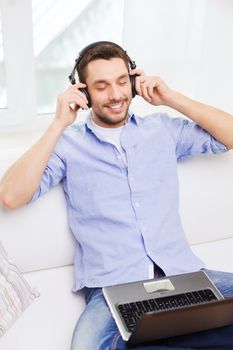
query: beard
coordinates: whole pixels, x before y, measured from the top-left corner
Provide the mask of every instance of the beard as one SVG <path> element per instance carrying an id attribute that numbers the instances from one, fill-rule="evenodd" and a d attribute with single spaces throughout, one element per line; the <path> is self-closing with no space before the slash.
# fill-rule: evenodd
<path id="1" fill-rule="evenodd" d="M 93 120 L 97 122 L 97 125 L 99 120 L 99 124 L 108 127 L 113 127 L 119 125 L 123 125 L 125 120 L 127 120 L 128 116 L 128 112 L 130 103 L 131 103 L 131 99 L 127 98 L 122 98 L 124 99 L 116 100 L 112 100 L 109 102 L 105 104 L 100 106 L 101 105 L 93 104 L 92 106 Z M 116 107 L 119 106 L 119 108 L 113 108 Z"/>

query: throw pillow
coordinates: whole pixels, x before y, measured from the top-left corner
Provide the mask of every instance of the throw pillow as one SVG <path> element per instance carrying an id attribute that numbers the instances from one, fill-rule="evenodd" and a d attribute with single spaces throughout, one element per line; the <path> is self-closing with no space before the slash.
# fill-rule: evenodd
<path id="1" fill-rule="evenodd" d="M 35 298 L 39 296 L 39 293 L 31 288 L 15 264 L 9 258 L 1 242 L 0 243 L 0 336 L 4 334 L 14 323 L 17 319 L 22 313 L 32 302 Z"/>

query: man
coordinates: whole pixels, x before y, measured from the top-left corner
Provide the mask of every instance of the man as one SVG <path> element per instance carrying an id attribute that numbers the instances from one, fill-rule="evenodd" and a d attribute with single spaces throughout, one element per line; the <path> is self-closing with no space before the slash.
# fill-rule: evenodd
<path id="1" fill-rule="evenodd" d="M 76 277 L 74 291 L 86 288 L 87 306 L 76 326 L 72 341 L 72 350 L 123 349 L 128 348 L 120 337 L 115 323 L 104 300 L 101 287 L 109 285 L 180 273 L 200 270 L 205 266 L 191 251 L 184 235 L 178 213 L 178 196 L 176 162 L 203 153 L 219 153 L 233 148 L 233 117 L 224 112 L 192 100 L 172 90 L 158 77 L 144 75 L 142 71 L 129 69 L 129 58 L 125 51 L 113 43 L 100 42 L 91 45 L 84 50 L 76 62 L 80 82 L 71 86 L 63 93 L 58 96 L 56 114 L 52 123 L 40 140 L 8 170 L 1 182 L 1 201 L 6 207 L 15 208 L 37 199 L 51 187 L 62 181 L 67 203 L 69 222 L 72 231 L 77 240 L 77 251 L 75 259 Z M 180 337 L 173 340 L 164 340 L 151 345 L 142 346 L 137 349 L 192 348 L 211 345 L 233 346 L 232 334 L 233 327 L 226 327 L 220 330 Z M 139 95 L 152 105 L 166 105 L 188 116 L 193 122 L 180 118 L 174 119 L 159 113 L 141 119 L 128 110 L 132 99 L 132 83 Z M 225 296 L 233 295 L 233 274 L 205 270 Z M 79 108 L 87 109 L 91 102 L 92 111 L 84 124 L 66 128 L 74 123 Z"/>

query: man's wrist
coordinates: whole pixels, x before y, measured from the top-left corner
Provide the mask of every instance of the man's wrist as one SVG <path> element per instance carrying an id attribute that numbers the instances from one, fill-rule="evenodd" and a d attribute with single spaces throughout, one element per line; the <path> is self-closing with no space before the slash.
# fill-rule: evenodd
<path id="1" fill-rule="evenodd" d="M 186 112 L 187 107 L 189 104 L 190 99 L 187 97 L 178 92 L 174 91 L 172 91 L 170 95 L 169 102 L 168 100 L 167 106 L 172 108 L 182 113 L 184 113 L 185 110 Z"/>
<path id="2" fill-rule="evenodd" d="M 63 133 L 64 129 L 65 131 L 66 126 L 67 125 L 65 125 L 57 118 L 55 118 L 52 122 L 49 129 L 54 132 L 59 134 Z"/>

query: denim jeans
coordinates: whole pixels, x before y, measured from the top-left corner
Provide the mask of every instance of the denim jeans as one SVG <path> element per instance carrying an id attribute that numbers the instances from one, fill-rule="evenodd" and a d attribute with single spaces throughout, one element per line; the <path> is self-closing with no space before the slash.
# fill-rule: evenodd
<path id="1" fill-rule="evenodd" d="M 103 296 L 101 288 L 87 288 L 86 299 L 87 305 L 76 325 L 73 335 L 72 341 L 71 350 L 124 350 L 128 349 L 126 342 L 124 342 L 120 335 L 114 320 Z M 134 347 L 137 350 L 166 350 L 171 349 L 175 350 L 196 349 L 233 349 L 233 325 L 212 330 L 180 336 L 162 340 L 147 344 Z M 203 269 L 215 284 L 222 294 L 226 297 L 233 296 L 233 273 L 221 272 Z"/>

